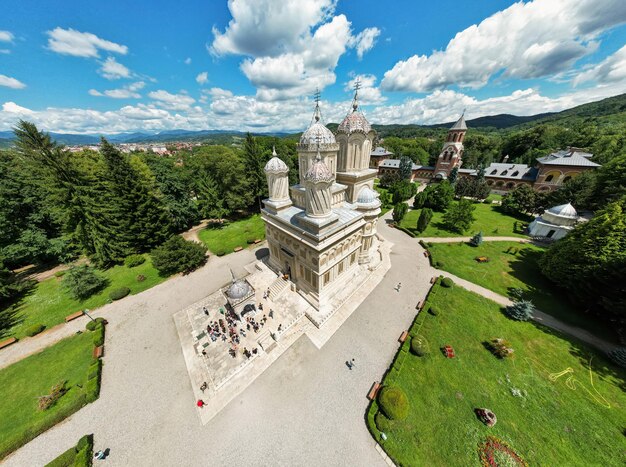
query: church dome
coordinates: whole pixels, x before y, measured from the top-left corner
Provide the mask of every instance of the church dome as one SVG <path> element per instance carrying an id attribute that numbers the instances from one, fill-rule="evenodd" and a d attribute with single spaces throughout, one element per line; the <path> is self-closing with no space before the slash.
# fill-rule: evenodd
<path id="1" fill-rule="evenodd" d="M 335 137 L 331 131 L 324 125 L 320 121 L 316 121 L 303 133 L 300 139 L 300 144 L 305 145 L 330 144 L 335 144 L 336 142 Z"/>
<path id="2" fill-rule="evenodd" d="M 318 150 L 316 158 L 305 175 L 305 181 L 314 183 L 327 182 L 331 182 L 335 179 L 331 171 L 325 163 L 321 159 L 320 155 Z"/>
<path id="3" fill-rule="evenodd" d="M 337 131 L 337 132 L 348 133 L 348 134 L 359 131 L 357 132 L 369 133 L 371 130 L 371 126 L 361 111 L 356 109 L 349 113 L 339 125 Z"/>
<path id="4" fill-rule="evenodd" d="M 557 206 L 551 208 L 545 211 L 555 216 L 560 217 L 572 219 L 578 219 L 578 214 L 574 207 L 569 203 Z"/>
<path id="5" fill-rule="evenodd" d="M 359 193 L 357 200 L 357 203 L 362 204 L 370 204 L 376 202 L 378 199 L 378 193 L 368 187 L 364 187 Z"/>
<path id="6" fill-rule="evenodd" d="M 233 281 L 226 292 L 229 298 L 237 300 L 242 299 L 249 295 L 251 291 L 250 285 L 245 281 L 241 279 L 238 279 Z"/>
<path id="7" fill-rule="evenodd" d="M 269 160 L 265 166 L 264 171 L 267 173 L 278 174 L 287 173 L 289 170 L 287 165 L 277 155 L 275 149 L 273 149 L 273 157 Z"/>

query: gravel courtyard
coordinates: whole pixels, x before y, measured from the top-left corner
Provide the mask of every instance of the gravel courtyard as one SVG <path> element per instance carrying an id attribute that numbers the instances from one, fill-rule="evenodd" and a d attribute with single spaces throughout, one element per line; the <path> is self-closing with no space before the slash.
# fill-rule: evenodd
<path id="1" fill-rule="evenodd" d="M 168 465 L 297 466 L 314 465 L 339 466 L 385 466 L 364 423 L 368 392 L 373 381 L 380 378 L 396 352 L 398 335 L 413 321 L 416 303 L 424 298 L 433 271 L 418 250 L 417 241 L 387 227 L 383 217 L 379 223 L 379 232 L 394 244 L 391 256 L 392 268 L 364 302 L 319 351 L 304 335 L 249 387 L 204 427 L 200 422 L 172 315 L 183 307 L 192 304 L 229 281 L 229 265 L 238 275 L 244 273 L 243 266 L 255 260 L 254 252 L 249 250 L 220 258 L 212 257 L 205 267 L 187 276 L 177 277 L 141 294 L 128 298 L 107 309 L 106 317 L 109 321 L 101 397 L 59 425 L 40 436 L 5 460 L 7 466 L 43 465 L 74 444 L 85 433 L 95 433 L 95 449 L 110 448 L 107 465 Z M 355 357 L 356 367 L 351 372 L 343 363 Z M 393 289 L 399 281 L 403 284 L 399 293 Z"/>

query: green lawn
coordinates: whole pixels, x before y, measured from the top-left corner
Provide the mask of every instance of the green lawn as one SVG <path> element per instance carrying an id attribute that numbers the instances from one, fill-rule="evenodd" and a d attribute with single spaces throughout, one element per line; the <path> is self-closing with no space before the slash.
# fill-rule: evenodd
<path id="1" fill-rule="evenodd" d="M 476 203 L 475 206 L 474 216 L 476 219 L 470 229 L 464 234 L 446 230 L 442 223 L 443 213 L 435 212 L 426 230 L 419 235 L 415 229 L 421 210 L 410 210 L 402 221 L 399 226 L 407 229 L 415 234 L 419 237 L 448 237 L 469 236 L 482 230 L 483 236 L 507 236 L 526 237 L 521 231 L 521 224 L 533 221 L 530 217 L 518 218 L 502 213 L 495 205 Z M 516 221 L 518 225 L 518 230 L 514 231 Z"/>
<path id="2" fill-rule="evenodd" d="M 234 248 L 240 246 L 244 248 L 248 246 L 247 240 L 265 239 L 265 225 L 259 214 L 255 214 L 245 219 L 234 221 L 226 221 L 223 226 L 217 227 L 209 227 L 199 232 L 199 238 L 208 248 L 212 252 L 216 254 L 223 252 L 227 254 L 233 252 Z"/>
<path id="3" fill-rule="evenodd" d="M 87 385 L 88 367 L 93 362 L 92 355 L 93 344 L 91 332 L 84 333 L 65 339 L 39 353 L 26 358 L 0 371 L 0 459 L 17 448 L 82 407 L 87 401 Z M 50 393 L 51 387 L 65 380 L 68 390 L 51 408 L 44 411 L 38 410 L 38 397 Z"/>
<path id="4" fill-rule="evenodd" d="M 125 286 L 131 290 L 131 294 L 135 294 L 150 288 L 165 280 L 152 265 L 149 255 L 146 255 L 146 261 L 142 264 L 133 268 L 129 268 L 125 266 L 117 266 L 99 272 L 109 280 L 109 284 L 105 289 L 82 302 L 71 297 L 62 285 L 62 278 L 54 277 L 38 283 L 22 301 L 18 306 L 15 318 L 17 322 L 12 328 L 4 332 L 4 336 L 24 337 L 24 331 L 30 326 L 36 324 L 43 324 L 48 328 L 63 322 L 65 317 L 82 309 L 93 309 L 106 304 L 109 300 L 109 292 L 114 289 Z M 143 275 L 146 279 L 141 282 L 137 281 L 137 275 Z M 3 333 L 0 329 L 0 337 Z"/>
<path id="5" fill-rule="evenodd" d="M 525 291 L 523 298 L 530 300 L 542 311 L 552 315 L 563 321 L 588 330 L 611 341 L 616 339 L 615 334 L 596 319 L 585 314 L 579 309 L 541 273 L 538 261 L 544 249 L 530 244 L 521 244 L 514 242 L 501 242 L 484 242 L 478 247 L 473 247 L 465 243 L 453 243 L 433 244 L 429 247 L 434 263 L 439 262 L 437 267 L 503 295 L 509 296 L 509 288 L 519 288 Z M 478 256 L 486 256 L 491 260 L 486 263 L 479 263 L 474 259 Z M 519 252 L 515 255 L 506 252 L 510 248 L 518 248 Z"/>
<path id="6" fill-rule="evenodd" d="M 398 466 L 480 466 L 477 447 L 490 434 L 506 442 L 531 465 L 560 466 L 598 466 L 623 465 L 626 460 L 626 438 L 623 434 L 626 418 L 626 394 L 622 391 L 625 374 L 589 349 L 530 323 L 511 321 L 502 314 L 497 304 L 456 286 L 451 289 L 435 286 L 426 306 L 435 306 L 439 312 L 435 317 L 423 310 L 410 330 L 411 335 L 419 334 L 428 342 L 430 355 L 418 358 L 409 352 L 409 339 L 402 347 L 382 384 L 399 386 L 406 392 L 410 405 L 408 419 L 390 422 L 385 429 L 387 440 L 383 442 L 374 421 L 378 403 L 372 402 L 367 418 L 369 429 Z M 505 338 L 514 350 L 514 358 L 499 360 L 484 347 L 483 342 L 494 338 Z M 479 421 L 473 412 L 475 408 L 489 408 L 495 412 L 498 422 L 489 429 Z M 452 345 L 457 358 L 446 359 L 439 350 L 442 345 Z M 520 390 L 520 396 L 513 396 L 513 390 Z"/>

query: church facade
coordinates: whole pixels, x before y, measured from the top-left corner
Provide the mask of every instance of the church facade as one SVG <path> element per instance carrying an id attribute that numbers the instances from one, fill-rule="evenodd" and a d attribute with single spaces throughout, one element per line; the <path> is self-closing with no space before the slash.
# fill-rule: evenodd
<path id="1" fill-rule="evenodd" d="M 287 166 L 275 153 L 265 167 L 270 198 L 263 201 L 262 217 L 265 222 L 270 267 L 280 274 L 286 275 L 300 293 L 317 311 L 327 307 L 332 299 L 348 286 L 356 287 L 366 279 L 372 264 L 377 261 L 376 225 L 380 211 L 379 194 L 372 189 L 377 170 L 370 168 L 370 155 L 375 134 L 359 107 L 357 89 L 351 109 L 334 134 L 322 123 L 319 100 L 316 105 L 311 125 L 302 135 L 297 146 L 299 166 L 299 183 L 289 187 Z"/>

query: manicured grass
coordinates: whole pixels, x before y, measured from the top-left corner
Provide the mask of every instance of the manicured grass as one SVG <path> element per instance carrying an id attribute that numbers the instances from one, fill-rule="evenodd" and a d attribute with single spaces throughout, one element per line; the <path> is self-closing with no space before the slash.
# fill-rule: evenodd
<path id="1" fill-rule="evenodd" d="M 62 285 L 62 278 L 53 277 L 37 284 L 23 300 L 18 307 L 16 315 L 17 324 L 5 332 L 6 336 L 24 337 L 24 331 L 30 326 L 36 324 L 43 324 L 48 328 L 63 322 L 66 316 L 83 309 L 93 309 L 106 304 L 109 300 L 109 294 L 112 290 L 122 287 L 128 287 L 133 295 L 152 287 L 166 279 L 160 276 L 152 265 L 149 255 L 146 255 L 146 261 L 141 265 L 131 268 L 124 266 L 117 266 L 99 272 L 109 280 L 108 286 L 100 292 L 81 302 L 71 297 L 67 290 Z M 137 281 L 137 275 L 143 275 L 146 279 L 141 282 Z"/>
<path id="2" fill-rule="evenodd" d="M 529 244 L 496 241 L 498 242 L 483 242 L 479 247 L 473 247 L 465 243 L 453 243 L 433 244 L 429 248 L 434 264 L 439 268 L 505 296 L 510 296 L 509 292 L 512 287 L 524 290 L 523 298 L 530 300 L 542 311 L 570 324 L 586 329 L 613 342 L 616 338 L 615 334 L 595 318 L 586 314 L 573 303 L 542 274 L 538 264 L 539 259 L 543 252 L 542 248 Z M 491 261 L 484 263 L 479 263 L 474 259 L 479 256 L 487 256 Z M 506 253 L 509 248 L 519 248 L 518 254 Z"/>
<path id="3" fill-rule="evenodd" d="M 87 383 L 90 364 L 94 362 L 92 358 L 93 342 L 93 332 L 84 333 L 65 339 L 37 354 L 28 357 L 0 371 L 0 447 L 0 459 L 79 409 L 88 402 L 90 388 Z M 51 407 L 43 411 L 38 410 L 38 397 L 49 394 L 51 387 L 65 380 L 67 392 Z"/>
<path id="4" fill-rule="evenodd" d="M 215 254 L 222 252 L 226 254 L 233 252 L 234 248 L 239 246 L 245 248 L 249 245 L 246 240 L 265 239 L 265 225 L 259 214 L 255 214 L 245 219 L 230 222 L 226 221 L 223 226 L 215 227 L 209 227 L 199 232 L 199 237 L 202 242 L 205 243 L 209 250 Z"/>
<path id="5" fill-rule="evenodd" d="M 477 447 L 490 434 L 505 441 L 531 465 L 562 466 L 623 465 L 626 442 L 623 431 L 626 420 L 626 395 L 622 390 L 625 374 L 589 349 L 543 329 L 532 323 L 511 321 L 502 314 L 497 304 L 456 286 L 450 289 L 435 286 L 426 306 L 437 306 L 438 316 L 422 311 L 410 331 L 411 335 L 420 334 L 428 343 L 430 354 L 423 358 L 409 353 L 409 339 L 405 342 L 382 384 L 400 386 L 408 396 L 410 407 L 407 420 L 391 421 L 385 431 L 388 440 L 383 441 L 373 419 L 379 405 L 374 401 L 366 417 L 369 429 L 398 466 L 480 466 Z M 505 338 L 514 350 L 514 357 L 501 360 L 492 355 L 482 343 L 493 338 Z M 474 414 L 474 408 L 490 408 L 497 416 L 497 425 L 488 429 Z M 457 356 L 448 360 L 438 349 L 451 344 Z M 521 391 L 521 397 L 512 395 L 514 389 Z"/>
<path id="6" fill-rule="evenodd" d="M 475 203 L 475 207 L 474 216 L 476 219 L 469 230 L 462 235 L 457 232 L 446 230 L 442 222 L 443 213 L 435 212 L 428 226 L 425 231 L 421 233 L 417 233 L 416 226 L 421 210 L 410 210 L 402 221 L 399 226 L 407 229 L 415 234 L 419 237 L 448 237 L 469 236 L 480 231 L 486 236 L 508 236 L 525 237 L 521 230 L 521 225 L 532 221 L 531 217 L 517 218 L 501 212 L 495 205 Z M 518 226 L 518 230 L 514 230 L 516 221 Z"/>

